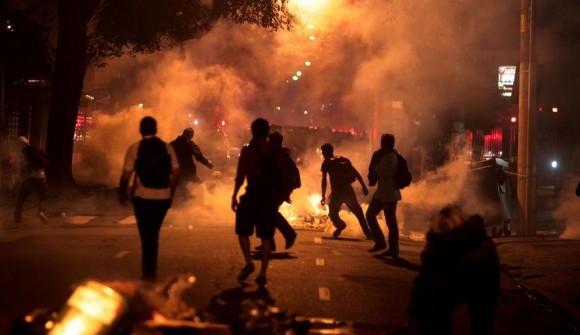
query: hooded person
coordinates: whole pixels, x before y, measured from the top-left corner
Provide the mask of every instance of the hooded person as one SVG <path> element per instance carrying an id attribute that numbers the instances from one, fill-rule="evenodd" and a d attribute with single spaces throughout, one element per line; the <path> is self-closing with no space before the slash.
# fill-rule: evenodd
<path id="1" fill-rule="evenodd" d="M 176 153 L 180 168 L 180 178 L 178 186 L 181 195 L 187 199 L 191 197 L 186 186 L 190 183 L 201 183 L 201 180 L 197 174 L 197 168 L 194 159 L 211 169 L 213 168 L 213 164 L 203 154 L 200 148 L 193 140 L 194 134 L 194 130 L 188 127 L 184 129 L 182 134 L 177 137 L 174 141 L 170 142 Z"/>
<path id="2" fill-rule="evenodd" d="M 48 164 L 48 157 L 43 151 L 30 145 L 28 138 L 20 135 L 18 142 L 21 146 L 20 156 L 22 161 L 20 174 L 22 180 L 19 192 L 17 197 L 14 215 L 14 222 L 15 228 L 21 228 L 22 224 L 22 214 L 25 201 L 32 192 L 38 193 L 38 210 L 37 215 L 43 224 L 48 224 L 48 219 L 45 213 L 45 201 L 47 198 L 47 186 L 45 169 Z"/>

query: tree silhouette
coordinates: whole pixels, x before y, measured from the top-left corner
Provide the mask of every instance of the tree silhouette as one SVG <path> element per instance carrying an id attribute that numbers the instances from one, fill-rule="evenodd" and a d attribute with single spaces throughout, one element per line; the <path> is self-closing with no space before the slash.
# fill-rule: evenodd
<path id="1" fill-rule="evenodd" d="M 73 140 L 80 99 L 87 65 L 91 59 L 100 59 L 119 56 L 123 54 L 152 53 L 175 45 L 190 39 L 199 38 L 211 30 L 218 20 L 226 20 L 236 23 L 247 23 L 270 29 L 290 29 L 294 18 L 287 8 L 287 0 L 194 0 L 57 0 L 59 25 L 54 67 L 54 72 L 47 138 L 47 152 L 52 161 L 48 171 L 54 183 L 74 184 L 72 169 Z"/>

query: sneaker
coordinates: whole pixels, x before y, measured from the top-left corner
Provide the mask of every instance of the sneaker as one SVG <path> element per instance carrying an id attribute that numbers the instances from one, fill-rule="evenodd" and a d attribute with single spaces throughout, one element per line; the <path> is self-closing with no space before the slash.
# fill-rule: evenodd
<path id="1" fill-rule="evenodd" d="M 388 250 L 380 254 L 381 257 L 389 257 L 398 258 L 399 251 L 397 250 L 392 249 L 388 249 Z"/>
<path id="2" fill-rule="evenodd" d="M 253 263 L 249 263 L 243 268 L 237 278 L 240 281 L 242 281 L 248 278 L 249 275 L 255 271 L 255 268 Z"/>
<path id="3" fill-rule="evenodd" d="M 48 224 L 48 219 L 44 212 L 42 211 L 38 213 L 38 216 L 43 224 Z"/>
<path id="4" fill-rule="evenodd" d="M 285 249 L 289 249 L 290 248 L 294 245 L 297 235 L 298 234 L 293 234 L 290 238 L 286 239 L 285 248 Z"/>
<path id="5" fill-rule="evenodd" d="M 383 244 L 375 244 L 375 246 L 374 246 L 370 249 L 368 249 L 368 252 L 375 252 L 386 248 L 387 246 Z"/>
<path id="6" fill-rule="evenodd" d="M 267 282 L 266 276 L 265 275 L 261 275 L 257 277 L 256 277 L 255 281 L 258 286 L 265 286 Z"/>
<path id="7" fill-rule="evenodd" d="M 339 236 L 346 227 L 347 226 L 342 226 L 344 227 L 339 227 L 334 231 L 333 236 L 334 238 L 335 236 L 335 238 Z"/>

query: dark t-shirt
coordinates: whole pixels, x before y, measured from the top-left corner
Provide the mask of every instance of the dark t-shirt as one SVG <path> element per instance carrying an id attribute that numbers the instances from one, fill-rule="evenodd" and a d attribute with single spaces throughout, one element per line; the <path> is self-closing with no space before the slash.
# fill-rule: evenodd
<path id="1" fill-rule="evenodd" d="M 346 160 L 347 164 L 351 164 L 347 158 L 341 157 L 334 157 L 331 159 L 325 159 L 321 166 L 321 171 L 328 173 L 330 181 L 331 191 L 335 192 L 343 190 L 347 190 L 352 187 L 351 183 L 347 180 L 343 180 L 341 176 L 336 172 L 339 168 L 339 159 Z"/>

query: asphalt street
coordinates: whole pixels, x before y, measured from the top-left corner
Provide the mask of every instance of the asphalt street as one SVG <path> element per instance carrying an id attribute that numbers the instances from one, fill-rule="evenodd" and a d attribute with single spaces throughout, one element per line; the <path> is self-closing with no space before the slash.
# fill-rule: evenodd
<path id="1" fill-rule="evenodd" d="M 504 275 L 502 279 L 502 298 L 506 306 L 512 306 L 510 300 L 531 300 L 537 308 L 544 310 L 557 321 L 553 334 L 579 333 L 580 321 L 580 286 L 577 281 L 580 270 L 580 241 L 559 239 L 557 232 L 539 232 L 535 237 L 505 237 L 495 238 Z M 103 190 L 82 195 L 72 195 L 67 201 L 59 200 L 58 206 L 54 203 L 49 214 L 50 222 L 47 226 L 42 225 L 34 215 L 34 207 L 29 207 L 25 212 L 23 229 L 12 229 L 12 205 L 10 200 L 4 199 L 0 206 L 0 244 L 5 244 L 32 236 L 52 233 L 60 228 L 132 228 L 135 222 L 130 209 L 116 205 L 114 194 L 111 190 Z M 312 256 L 307 261 L 304 254 L 295 259 L 302 248 L 297 246 L 293 253 L 278 253 L 277 257 L 293 259 L 299 262 L 310 261 L 315 264 L 324 263 L 329 269 L 344 254 L 354 250 L 364 255 L 369 244 L 347 236 L 342 240 L 330 239 L 323 230 L 306 227 L 298 227 L 299 235 L 307 237 L 296 243 L 305 246 L 328 246 L 323 257 Z M 394 281 L 399 282 L 404 292 L 409 289 L 419 262 L 419 254 L 423 241 L 402 237 L 402 263 L 394 264 L 387 259 L 374 259 L 379 264 L 386 264 L 405 271 L 398 271 Z M 318 316 L 331 317 L 342 316 L 337 308 L 318 308 L 316 302 L 329 298 L 334 301 L 350 290 L 349 281 L 364 282 L 364 278 L 350 277 L 331 288 L 320 285 L 311 305 L 302 307 Z M 503 333 L 508 333 L 509 324 L 514 324 L 512 334 L 535 334 L 533 327 L 523 327 L 526 311 L 511 311 L 507 308 L 498 308 L 497 322 L 502 325 Z M 371 317 L 364 317 L 364 303 L 359 306 L 353 306 L 353 310 L 360 310 L 360 314 L 348 315 L 354 320 L 364 320 L 369 323 L 376 323 Z M 191 230 L 189 226 L 170 221 L 164 229 Z M 280 298 L 288 295 L 272 288 L 278 302 L 286 300 L 287 306 L 293 306 L 289 298 Z M 392 330 L 400 327 L 404 313 L 402 309 L 396 320 L 389 325 Z M 292 273 L 292 268 L 283 269 L 286 262 L 275 262 L 279 268 L 273 272 Z M 233 273 L 237 271 L 238 260 L 235 256 L 228 267 Z M 358 293 L 361 302 L 365 302 L 365 295 L 372 294 L 361 289 Z M 286 281 L 301 281 L 299 276 L 287 276 Z M 406 306 L 406 302 L 394 300 L 388 303 Z M 207 301 L 213 301 L 208 287 Z M 339 266 L 336 271 L 343 271 L 345 266 Z M 222 224 L 222 228 L 229 229 L 227 224 Z M 293 292 L 298 296 L 306 292 Z M 385 308 L 379 305 L 375 309 Z M 361 267 L 360 272 L 366 271 Z"/>

